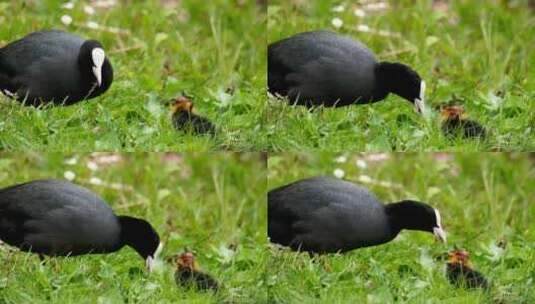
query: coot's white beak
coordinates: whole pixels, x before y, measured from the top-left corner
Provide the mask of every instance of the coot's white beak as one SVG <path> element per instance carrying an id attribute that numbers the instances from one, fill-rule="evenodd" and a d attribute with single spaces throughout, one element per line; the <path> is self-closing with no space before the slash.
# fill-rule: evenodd
<path id="1" fill-rule="evenodd" d="M 93 67 L 92 68 L 93 72 L 95 77 L 97 81 L 98 86 L 100 87 L 102 83 L 102 72 L 101 68 Z"/>
<path id="2" fill-rule="evenodd" d="M 420 84 L 420 87 L 419 98 L 416 98 L 414 101 L 415 110 L 419 113 L 423 115 L 425 111 L 425 93 L 426 85 L 425 81 L 422 80 Z"/>
<path id="3" fill-rule="evenodd" d="M 442 228 L 436 227 L 434 228 L 433 229 L 433 233 L 437 239 L 445 243 L 446 243 L 447 239 L 446 238 L 446 234 L 445 232 Z"/>
<path id="4" fill-rule="evenodd" d="M 146 267 L 149 273 L 153 271 L 155 265 L 155 261 L 153 257 L 152 256 L 148 256 L 146 259 Z"/>
<path id="5" fill-rule="evenodd" d="M 434 209 L 436 218 L 436 224 L 437 226 L 433 228 L 433 233 L 437 239 L 445 243 L 446 243 L 447 239 L 446 238 L 446 234 L 442 227 L 441 223 L 441 219 L 440 212 L 436 209 Z"/>
<path id="6" fill-rule="evenodd" d="M 163 245 L 164 244 L 160 243 L 155 252 L 153 256 L 149 255 L 146 259 L 146 267 L 149 273 L 153 271 L 155 267 L 156 263 L 156 261 L 163 247 Z"/>
<path id="7" fill-rule="evenodd" d="M 91 53 L 93 65 L 92 70 L 95 77 L 97 81 L 98 86 L 101 86 L 102 82 L 102 69 L 105 59 L 105 53 L 103 49 L 99 48 L 94 48 Z"/>

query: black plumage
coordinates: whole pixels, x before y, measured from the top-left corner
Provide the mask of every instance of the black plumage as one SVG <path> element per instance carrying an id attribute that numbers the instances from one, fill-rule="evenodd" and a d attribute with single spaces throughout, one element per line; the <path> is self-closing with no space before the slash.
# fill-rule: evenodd
<path id="1" fill-rule="evenodd" d="M 311 106 L 323 105 L 329 107 L 336 107 L 354 104 L 364 104 L 376 102 L 384 99 L 391 92 L 396 94 L 412 102 L 420 113 L 424 111 L 424 99 L 425 83 L 416 72 L 409 67 L 401 63 L 377 62 L 373 53 L 363 44 L 350 38 L 328 31 L 314 31 L 301 33 L 273 43 L 268 46 L 268 89 L 273 94 L 287 96 L 292 104 Z"/>
<path id="2" fill-rule="evenodd" d="M 58 105 L 70 105 L 80 101 L 96 97 L 107 91 L 113 80 L 113 70 L 101 44 L 94 40 L 86 40 L 78 36 L 62 31 L 53 30 L 34 32 L 19 40 L 13 42 L 0 49 L 0 91 L 7 96 L 18 100 L 28 105 L 39 105 L 52 102 Z"/>
<path id="3" fill-rule="evenodd" d="M 219 283 L 212 277 L 210 275 L 199 270 L 196 262 L 195 257 L 192 253 L 187 252 L 180 255 L 176 261 L 177 265 L 177 269 L 175 273 L 175 280 L 177 284 L 186 287 L 194 287 L 200 290 L 207 290 L 218 291 L 219 287 Z"/>
<path id="4" fill-rule="evenodd" d="M 174 127 L 178 130 L 188 132 L 199 135 L 215 135 L 216 129 L 212 122 L 205 118 L 196 114 L 193 104 L 188 97 L 181 96 L 175 100 L 172 105 L 172 119 Z"/>
<path id="5" fill-rule="evenodd" d="M 459 117 L 450 117 L 445 119 L 442 123 L 442 130 L 446 136 L 450 137 L 454 137 L 459 135 L 465 138 L 485 138 L 487 133 L 485 128 L 482 125 L 475 121 L 467 119 L 463 119 Z"/>
<path id="6" fill-rule="evenodd" d="M 402 229 L 419 230 L 433 233 L 438 238 L 445 242 L 445 234 L 442 228 L 439 211 L 421 202 L 407 200 L 392 204 L 384 205 L 368 190 L 352 183 L 329 177 L 316 177 L 298 181 L 268 192 L 268 235 L 271 242 L 290 247 L 294 250 L 306 251 L 313 253 L 323 253 L 344 252 L 358 248 L 382 244 L 392 240 Z"/>
<path id="7" fill-rule="evenodd" d="M 126 245 L 136 250 L 140 256 L 146 260 L 148 269 L 152 269 L 152 264 L 160 245 L 159 236 L 152 226 L 145 220 L 127 216 L 116 216 L 108 205 L 100 198 L 89 190 L 66 181 L 48 179 L 33 181 L 5 188 L 0 190 L 0 239 L 11 246 L 15 246 L 24 251 L 28 251 L 42 255 L 55 256 L 73 256 L 87 254 L 108 253 L 117 251 Z"/>
<path id="8" fill-rule="evenodd" d="M 490 286 L 486 278 L 479 272 L 473 269 L 469 262 L 469 255 L 467 251 L 461 250 L 457 250 L 449 254 L 450 259 L 447 264 L 446 275 L 451 284 L 455 285 L 457 287 L 463 287 L 471 289 L 480 288 L 484 289 L 488 289 Z"/>

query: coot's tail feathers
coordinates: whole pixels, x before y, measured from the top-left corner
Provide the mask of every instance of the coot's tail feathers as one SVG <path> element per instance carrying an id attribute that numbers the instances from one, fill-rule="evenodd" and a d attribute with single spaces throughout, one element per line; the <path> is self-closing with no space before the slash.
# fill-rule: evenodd
<path id="1" fill-rule="evenodd" d="M 1 48 L 0 51 L 0 93 L 2 93 L 9 97 L 14 97 L 9 95 L 14 94 L 15 94 L 17 90 L 16 86 L 12 83 L 12 79 L 13 71 L 11 67 L 7 64 L 3 58 L 3 53 Z"/>
<path id="2" fill-rule="evenodd" d="M 268 89 L 271 94 L 276 95 L 286 96 L 288 93 L 288 85 L 285 80 L 286 75 L 291 71 L 279 62 L 280 61 L 275 60 L 274 55 L 271 54 L 272 47 L 270 46 L 268 50 Z"/>
<path id="3" fill-rule="evenodd" d="M 288 93 L 288 89 L 286 84 L 285 84 L 283 75 L 274 71 L 269 70 L 271 71 L 268 71 L 268 90 L 271 94 L 275 95 L 286 96 Z"/>
<path id="4" fill-rule="evenodd" d="M 268 220 L 268 236 L 271 242 L 279 244 L 285 246 L 290 246 L 293 240 L 292 225 L 292 221 L 287 219 L 288 220 L 280 219 L 280 218 L 276 221 Z"/>
<path id="5" fill-rule="evenodd" d="M 0 93 L 1 93 L 10 98 L 13 98 L 17 92 L 18 91 L 17 87 L 13 84 L 11 78 L 5 75 L 0 72 Z"/>
<path id="6" fill-rule="evenodd" d="M 27 215 L 13 210 L 5 210 L 0 208 L 0 239 L 4 242 L 10 245 L 19 247 L 23 245 L 24 241 L 24 234 L 25 229 L 23 224 L 29 219 Z"/>
<path id="7" fill-rule="evenodd" d="M 12 65 L 5 59 L 4 50 L 2 49 L 0 49 L 0 76 L 1 78 L 3 74 L 5 78 L 6 77 L 9 77 L 14 75 L 14 69 Z M 5 81 L 2 79 L 0 79 L 0 83 L 2 83 Z"/>
<path id="8" fill-rule="evenodd" d="M 268 91 L 275 96 L 287 97 L 291 105 L 294 105 L 310 107 L 314 107 L 314 104 L 310 102 L 311 97 L 302 95 L 304 94 L 298 88 L 302 78 L 300 74 L 296 72 L 285 64 L 283 59 L 277 57 L 275 54 L 277 48 L 284 40 L 269 45 L 268 50 Z"/>
<path id="9" fill-rule="evenodd" d="M 277 203 L 278 201 L 276 192 L 285 188 L 289 185 L 273 190 L 268 193 L 268 236 L 271 242 L 286 246 L 290 246 L 294 238 L 293 227 L 293 223 L 297 220 L 297 216 L 290 210 Z"/>

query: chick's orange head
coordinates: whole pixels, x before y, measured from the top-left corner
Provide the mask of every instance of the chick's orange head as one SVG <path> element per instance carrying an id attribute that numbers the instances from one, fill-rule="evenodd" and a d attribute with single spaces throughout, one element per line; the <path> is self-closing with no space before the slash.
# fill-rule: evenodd
<path id="1" fill-rule="evenodd" d="M 181 96 L 177 98 L 172 102 L 172 111 L 173 113 L 185 111 L 186 112 L 193 112 L 193 104 L 191 100 L 184 96 Z"/>
<path id="2" fill-rule="evenodd" d="M 465 115 L 465 111 L 463 107 L 461 106 L 455 105 L 453 106 L 447 106 L 441 107 L 441 116 L 446 119 L 447 118 L 463 118 Z"/>
<path id="3" fill-rule="evenodd" d="M 469 255 L 468 251 L 464 250 L 455 250 L 449 253 L 449 262 L 455 264 L 457 264 L 468 265 L 469 261 Z"/>
<path id="4" fill-rule="evenodd" d="M 178 264 L 180 267 L 189 268 L 194 270 L 197 269 L 196 261 L 195 260 L 195 256 L 190 252 L 185 252 L 180 255 L 178 259 Z"/>

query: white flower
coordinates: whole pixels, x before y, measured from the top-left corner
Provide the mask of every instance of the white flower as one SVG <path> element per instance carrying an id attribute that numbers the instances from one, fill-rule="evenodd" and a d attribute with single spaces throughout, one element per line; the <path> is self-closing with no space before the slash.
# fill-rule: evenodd
<path id="1" fill-rule="evenodd" d="M 337 168 L 336 170 L 335 168 L 333 175 L 334 173 L 334 176 L 340 179 L 341 179 L 345 176 L 345 172 L 341 169 Z"/>
<path id="2" fill-rule="evenodd" d="M 365 9 L 371 11 L 377 11 L 386 10 L 389 8 L 389 4 L 385 2 L 379 2 L 375 3 L 370 3 L 365 6 Z"/>
<path id="3" fill-rule="evenodd" d="M 88 21 L 87 23 L 87 27 L 91 28 L 92 29 L 97 29 L 99 28 L 99 24 L 93 21 Z"/>
<path id="4" fill-rule="evenodd" d="M 75 179 L 76 175 L 74 172 L 70 171 L 66 171 L 65 173 L 64 171 L 64 178 L 68 180 L 69 181 L 73 181 Z"/>
<path id="5" fill-rule="evenodd" d="M 366 14 L 364 10 L 358 8 L 354 10 L 354 15 L 358 17 L 365 17 Z"/>
<path id="6" fill-rule="evenodd" d="M 333 13 L 334 12 L 343 12 L 345 10 L 345 6 L 343 5 L 338 5 L 332 8 Z"/>
<path id="7" fill-rule="evenodd" d="M 86 165 L 88 169 L 90 169 L 92 171 L 96 171 L 98 169 L 98 165 L 95 162 L 89 161 Z"/>
<path id="8" fill-rule="evenodd" d="M 362 25 L 358 25 L 357 30 L 363 32 L 369 32 L 370 30 L 369 26 L 361 24 Z"/>
<path id="9" fill-rule="evenodd" d="M 372 178 L 366 175 L 360 175 L 359 177 L 359 181 L 363 183 L 369 183 L 373 181 Z"/>
<path id="10" fill-rule="evenodd" d="M 74 7 L 74 3 L 72 2 L 66 2 L 68 3 L 64 3 L 61 7 L 65 9 L 72 10 Z"/>
<path id="11" fill-rule="evenodd" d="M 363 169 L 367 168 L 367 164 L 364 160 L 358 159 L 356 162 L 356 166 L 362 169 Z"/>
<path id="12" fill-rule="evenodd" d="M 73 20 L 71 16 L 67 15 L 63 15 L 61 18 L 61 22 L 65 25 L 69 25 L 71 24 Z"/>
<path id="13" fill-rule="evenodd" d="M 102 180 L 96 177 L 91 177 L 89 181 L 91 184 L 96 185 L 102 185 L 103 181 L 102 183 Z"/>
<path id="14" fill-rule="evenodd" d="M 335 28 L 339 28 L 342 27 L 343 23 L 343 21 L 339 18 L 333 18 L 331 22 L 332 24 Z"/>
<path id="15" fill-rule="evenodd" d="M 68 165 L 76 165 L 78 160 L 77 159 L 76 157 L 72 157 L 72 158 L 65 160 L 64 163 Z"/>
<path id="16" fill-rule="evenodd" d="M 86 5 L 84 7 L 84 12 L 89 15 L 93 15 L 95 12 L 95 10 L 92 6 Z"/>
<path id="17" fill-rule="evenodd" d="M 347 157 L 343 155 L 338 157 L 335 160 L 336 163 L 345 163 L 347 161 Z"/>

